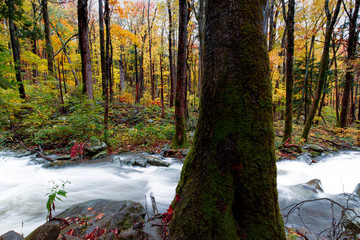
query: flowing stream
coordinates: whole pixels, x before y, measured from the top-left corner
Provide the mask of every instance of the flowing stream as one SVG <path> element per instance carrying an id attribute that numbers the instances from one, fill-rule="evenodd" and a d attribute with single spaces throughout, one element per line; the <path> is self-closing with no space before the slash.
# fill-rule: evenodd
<path id="1" fill-rule="evenodd" d="M 68 196 L 61 202 L 57 201 L 55 215 L 76 203 L 94 199 L 127 200 L 132 200 L 140 202 L 144 205 L 146 196 L 153 192 L 157 201 L 159 212 L 165 212 L 174 196 L 176 186 L 179 179 L 182 163 L 178 160 L 170 158 L 164 159 L 171 164 L 169 168 L 152 166 L 146 168 L 123 166 L 111 161 L 106 161 L 83 163 L 75 166 L 44 168 L 42 160 L 29 157 L 15 157 L 15 153 L 7 152 L 0 152 L 0 235 L 11 230 L 27 235 L 38 226 L 45 222 L 47 212 L 46 208 L 47 194 L 54 185 L 52 181 L 60 184 L 64 181 L 71 181 L 65 186 Z M 360 152 L 344 152 L 328 156 L 317 163 L 309 165 L 307 158 L 289 161 L 282 161 L 278 163 L 278 185 L 280 204 L 284 206 L 307 198 L 337 196 L 342 193 L 351 193 L 360 181 Z M 295 186 L 316 178 L 321 180 L 324 193 L 316 194 L 306 194 Z M 126 154 L 121 157 L 132 158 L 132 154 Z M 151 206 L 148 198 L 148 206 Z"/>

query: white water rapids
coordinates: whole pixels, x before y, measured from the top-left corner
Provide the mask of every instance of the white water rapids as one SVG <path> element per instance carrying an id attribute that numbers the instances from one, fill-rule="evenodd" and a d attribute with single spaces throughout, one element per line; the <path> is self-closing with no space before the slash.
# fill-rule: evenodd
<path id="1" fill-rule="evenodd" d="M 74 166 L 55 168 L 46 168 L 27 157 L 16 158 L 13 153 L 5 152 L 0 152 L 0 235 L 10 230 L 27 235 L 45 221 L 47 211 L 45 206 L 47 199 L 46 194 L 53 185 L 50 181 L 54 180 L 59 183 L 63 180 L 72 182 L 64 187 L 69 195 L 61 202 L 57 201 L 55 215 L 76 203 L 94 199 L 127 200 L 132 200 L 140 202 L 144 205 L 145 201 L 144 196 L 153 192 L 157 201 L 159 212 L 165 212 L 174 196 L 176 186 L 179 178 L 182 165 L 179 161 L 171 158 L 165 159 L 171 164 L 169 168 L 161 167 L 149 167 L 145 168 L 120 166 L 114 162 L 85 163 Z M 354 152 L 349 152 L 330 156 L 316 164 L 310 165 L 301 161 L 282 161 L 278 163 L 278 178 L 279 198 L 290 198 L 294 196 L 283 190 L 290 185 L 301 184 L 316 178 L 320 179 L 324 190 L 326 194 L 337 194 L 345 192 L 351 192 L 360 181 L 360 153 Z"/>

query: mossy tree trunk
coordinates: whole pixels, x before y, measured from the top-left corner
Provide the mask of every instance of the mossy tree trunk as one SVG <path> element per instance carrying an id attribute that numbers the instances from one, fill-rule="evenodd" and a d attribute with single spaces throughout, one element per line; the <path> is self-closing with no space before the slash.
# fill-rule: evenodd
<path id="1" fill-rule="evenodd" d="M 283 142 L 287 141 L 292 135 L 292 127 L 293 105 L 293 66 L 294 44 L 294 27 L 295 5 L 295 0 L 289 0 L 288 5 L 288 11 L 286 19 L 287 36 L 286 55 L 286 92 L 285 115 L 285 127 L 284 131 Z"/>
<path id="2" fill-rule="evenodd" d="M 175 135 L 173 139 L 172 146 L 174 148 L 180 148 L 186 145 L 186 126 L 185 122 L 186 116 L 186 71 L 187 49 L 187 20 L 188 16 L 187 5 L 187 0 L 179 0 L 179 34 L 178 47 L 177 70 L 177 82 L 176 87 L 175 110 Z"/>
<path id="3" fill-rule="evenodd" d="M 274 239 L 281 240 L 285 239 L 283 223 L 278 204 L 276 184 L 276 161 L 274 153 L 274 135 L 272 109 L 270 72 L 265 36 L 262 30 L 263 11 L 266 1 L 262 0 L 227 0 L 219 1 L 207 0 L 206 5 L 206 30 L 204 79 L 202 87 L 200 114 L 192 148 L 185 161 L 176 191 L 177 197 L 173 202 L 174 214 L 170 233 L 173 239 Z"/>
<path id="4" fill-rule="evenodd" d="M 319 72 L 319 76 L 316 87 L 314 99 L 312 103 L 308 117 L 306 119 L 305 125 L 301 137 L 307 141 L 308 137 L 316 112 L 318 108 L 321 96 L 324 88 L 324 84 L 326 80 L 327 76 L 327 72 L 329 65 L 329 56 L 330 44 L 333 31 L 339 12 L 341 4 L 341 0 L 338 0 L 332 17 L 329 7 L 329 0 L 325 0 L 325 10 L 327 18 L 325 39 L 324 42 L 322 55 L 321 59 Z"/>

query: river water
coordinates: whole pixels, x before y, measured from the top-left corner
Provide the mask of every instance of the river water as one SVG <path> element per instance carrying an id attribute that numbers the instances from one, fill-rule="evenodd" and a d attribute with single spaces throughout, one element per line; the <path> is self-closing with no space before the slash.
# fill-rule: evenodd
<path id="1" fill-rule="evenodd" d="M 146 196 L 153 192 L 160 212 L 165 212 L 174 196 L 176 186 L 179 179 L 182 163 L 178 160 L 170 158 L 164 159 L 171 164 L 169 168 L 161 167 L 150 167 L 144 168 L 123 166 L 111 161 L 84 163 L 74 166 L 55 168 L 43 168 L 41 160 L 28 157 L 17 158 L 13 152 L 0 152 L 0 235 L 11 230 L 27 235 L 38 226 L 45 222 L 47 212 L 46 208 L 47 194 L 53 185 L 52 180 L 59 184 L 63 181 L 71 181 L 64 187 L 69 195 L 60 202 L 56 202 L 56 214 L 76 203 L 99 198 L 114 200 L 132 200 L 140 202 L 144 205 Z M 309 159 L 305 158 L 294 161 L 282 161 L 278 163 L 278 185 L 280 205 L 290 204 L 307 198 L 337 196 L 342 193 L 350 193 L 360 181 L 360 152 L 344 152 L 328 156 L 315 164 L 309 164 Z M 316 178 L 321 180 L 324 193 L 316 194 L 306 194 L 294 186 Z M 131 153 L 121 157 L 132 158 Z"/>

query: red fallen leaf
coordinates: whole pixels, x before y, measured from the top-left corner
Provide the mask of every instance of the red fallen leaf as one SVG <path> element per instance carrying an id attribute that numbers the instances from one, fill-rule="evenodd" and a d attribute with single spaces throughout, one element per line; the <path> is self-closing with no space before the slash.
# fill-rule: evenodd
<path id="1" fill-rule="evenodd" d="M 99 214 L 98 217 L 97 215 L 95 219 L 97 220 L 101 219 L 104 215 L 104 213 Z"/>

